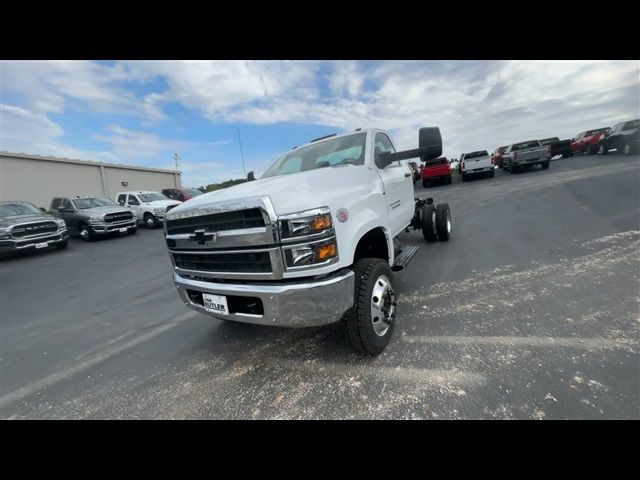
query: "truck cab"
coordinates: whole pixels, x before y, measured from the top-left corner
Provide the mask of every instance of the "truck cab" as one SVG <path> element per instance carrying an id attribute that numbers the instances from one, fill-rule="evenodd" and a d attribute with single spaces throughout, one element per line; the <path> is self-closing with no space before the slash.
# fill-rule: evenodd
<path id="1" fill-rule="evenodd" d="M 174 279 L 180 296 L 187 307 L 220 319 L 266 325 L 296 327 L 325 325 L 344 319 L 351 342 L 356 350 L 373 355 L 380 353 L 388 343 L 394 325 L 396 300 L 392 271 L 402 269 L 418 248 L 401 248 L 396 236 L 410 227 L 423 229 L 423 235 L 431 241 L 449 239 L 451 220 L 448 205 L 415 200 L 412 173 L 405 160 L 411 158 L 437 158 L 442 150 L 439 129 L 421 129 L 420 148 L 398 153 L 389 135 L 384 130 L 372 129 L 322 137 L 284 153 L 265 172 L 260 179 L 201 195 L 172 209 L 166 216 L 164 231 L 174 270 Z"/>
<path id="2" fill-rule="evenodd" d="M 150 191 L 131 191 L 127 192 L 119 192 L 116 197 L 119 205 L 127 207 L 136 213 L 138 219 L 148 228 L 155 228 L 163 222 L 167 211 L 182 203 L 182 201 L 172 200 L 160 192 Z"/>

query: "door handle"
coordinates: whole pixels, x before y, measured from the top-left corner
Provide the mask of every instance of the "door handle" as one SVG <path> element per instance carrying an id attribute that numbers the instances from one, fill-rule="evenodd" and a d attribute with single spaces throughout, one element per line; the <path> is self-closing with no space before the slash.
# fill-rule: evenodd
<path id="1" fill-rule="evenodd" d="M 412 175 L 410 173 L 406 173 L 403 175 L 407 178 L 408 178 Z"/>

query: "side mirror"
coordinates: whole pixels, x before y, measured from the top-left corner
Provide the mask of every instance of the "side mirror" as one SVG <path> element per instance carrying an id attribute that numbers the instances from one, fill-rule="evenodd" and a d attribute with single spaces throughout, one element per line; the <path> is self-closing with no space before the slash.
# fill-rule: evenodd
<path id="1" fill-rule="evenodd" d="M 255 180 L 255 176 L 253 171 L 250 171 L 247 175 L 247 181 L 253 181 Z"/>
<path id="2" fill-rule="evenodd" d="M 39 210 L 43 212 L 43 213 L 47 213 L 47 210 L 45 208 L 41 207 L 39 207 Z"/>
<path id="3" fill-rule="evenodd" d="M 438 127 L 424 127 L 419 130 L 419 149 L 426 152 L 420 155 L 425 159 L 434 159 L 440 157 L 442 154 L 442 139 L 440 131 Z"/>
<path id="4" fill-rule="evenodd" d="M 391 152 L 380 152 L 376 151 L 374 160 L 377 167 L 383 169 L 392 163 L 393 163 L 394 159 Z"/>

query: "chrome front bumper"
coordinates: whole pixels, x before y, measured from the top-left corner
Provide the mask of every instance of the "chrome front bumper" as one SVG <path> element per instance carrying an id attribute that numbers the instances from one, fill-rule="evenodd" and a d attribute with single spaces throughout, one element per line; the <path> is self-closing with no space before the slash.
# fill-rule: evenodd
<path id="1" fill-rule="evenodd" d="M 202 313 L 221 319 L 263 325 L 297 327 L 319 326 L 337 322 L 354 303 L 354 272 L 350 270 L 342 270 L 320 280 L 305 281 L 301 279 L 295 283 L 276 281 L 266 283 L 217 283 L 190 279 L 174 274 L 174 280 L 181 298 L 187 307 Z M 206 310 L 203 305 L 192 300 L 187 291 L 205 293 L 228 296 L 258 298 L 262 303 L 264 313 L 260 315 L 245 313 L 231 313 L 227 315 L 214 314 Z"/>
<path id="2" fill-rule="evenodd" d="M 18 251 L 26 249 L 35 249 L 35 245 L 41 243 L 46 243 L 50 246 L 58 245 L 68 240 L 69 237 L 67 229 L 60 229 L 58 232 L 20 238 L 12 238 L 0 240 L 0 252 L 5 253 L 7 252 Z"/>

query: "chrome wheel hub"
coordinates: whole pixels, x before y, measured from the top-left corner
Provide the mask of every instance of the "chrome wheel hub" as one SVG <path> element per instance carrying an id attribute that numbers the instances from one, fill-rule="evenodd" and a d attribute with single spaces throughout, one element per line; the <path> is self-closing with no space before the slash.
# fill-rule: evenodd
<path id="1" fill-rule="evenodd" d="M 372 292 L 371 303 L 371 316 L 374 332 L 379 336 L 384 336 L 387 332 L 395 319 L 395 311 L 397 303 L 397 299 L 390 282 L 389 278 L 385 275 L 381 275 L 376 281 Z"/>

